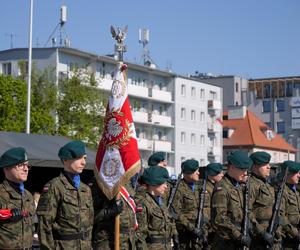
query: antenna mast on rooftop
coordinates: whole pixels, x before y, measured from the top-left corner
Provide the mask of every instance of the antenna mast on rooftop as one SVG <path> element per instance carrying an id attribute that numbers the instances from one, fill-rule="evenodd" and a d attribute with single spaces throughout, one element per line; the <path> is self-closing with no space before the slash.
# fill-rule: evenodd
<path id="1" fill-rule="evenodd" d="M 71 42 L 67 33 L 65 29 L 65 24 L 67 21 L 67 7 L 63 5 L 60 9 L 60 21 L 56 26 L 53 32 L 52 32 L 44 46 L 45 47 L 47 46 L 50 40 L 51 40 L 51 43 L 52 47 L 58 46 L 56 44 L 57 40 L 54 35 L 57 30 L 59 30 L 59 47 L 70 47 L 71 43 Z"/>
<path id="2" fill-rule="evenodd" d="M 140 42 L 143 46 L 143 53 L 142 57 L 143 63 L 144 65 L 149 66 L 156 67 L 156 65 L 150 56 L 150 54 L 149 50 L 146 46 L 149 42 L 149 29 L 142 28 L 144 29 L 139 29 L 139 44 Z"/>

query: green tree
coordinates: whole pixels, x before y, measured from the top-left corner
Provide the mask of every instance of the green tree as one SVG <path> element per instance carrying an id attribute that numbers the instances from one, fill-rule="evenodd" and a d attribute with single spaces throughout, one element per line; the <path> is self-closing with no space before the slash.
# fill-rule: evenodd
<path id="1" fill-rule="evenodd" d="M 107 98 L 102 91 L 96 88 L 95 83 L 94 74 L 87 74 L 85 70 L 77 69 L 72 77 L 61 80 L 59 84 L 59 101 L 57 110 L 58 118 L 58 133 L 61 135 L 68 136 L 74 139 L 80 139 L 87 143 L 91 147 L 95 149 L 99 141 L 102 132 L 105 110 L 103 104 L 106 103 Z"/>
<path id="2" fill-rule="evenodd" d="M 31 133 L 44 134 L 56 134 L 55 112 L 57 104 L 57 88 L 55 84 L 55 75 L 53 69 L 48 68 L 41 72 L 37 70 L 34 63 L 32 68 L 31 87 L 31 101 L 30 124 L 30 129 Z M 27 64 L 25 61 L 21 61 L 17 64 L 19 65 L 20 73 L 19 79 L 25 81 L 27 73 Z"/>
<path id="3" fill-rule="evenodd" d="M 26 86 L 25 82 L 19 79 L 15 79 L 9 76 L 0 75 L 0 131 L 9 131 L 24 132 L 26 127 Z"/>

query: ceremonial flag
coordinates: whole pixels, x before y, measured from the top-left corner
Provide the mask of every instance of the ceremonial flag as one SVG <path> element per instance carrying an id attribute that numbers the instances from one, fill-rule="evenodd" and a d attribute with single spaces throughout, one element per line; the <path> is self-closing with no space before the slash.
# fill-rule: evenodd
<path id="1" fill-rule="evenodd" d="M 97 182 L 99 186 L 108 199 L 111 199 L 117 195 L 121 186 L 128 182 L 131 177 L 139 170 L 141 164 L 136 137 L 135 129 L 129 103 L 126 73 L 127 65 L 122 63 L 118 63 L 115 72 L 107 109 L 105 118 L 103 134 L 99 144 L 96 159 L 96 163 L 94 171 Z"/>

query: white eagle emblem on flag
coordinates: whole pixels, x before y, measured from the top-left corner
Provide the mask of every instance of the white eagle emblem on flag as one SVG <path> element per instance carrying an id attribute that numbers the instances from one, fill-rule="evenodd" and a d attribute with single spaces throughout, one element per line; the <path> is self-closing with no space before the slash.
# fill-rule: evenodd
<path id="1" fill-rule="evenodd" d="M 120 121 L 117 121 L 116 118 L 113 118 L 108 121 L 107 130 L 106 138 L 110 140 L 111 140 L 112 137 L 116 137 L 120 135 L 123 129 L 121 125 L 120 126 Z"/>

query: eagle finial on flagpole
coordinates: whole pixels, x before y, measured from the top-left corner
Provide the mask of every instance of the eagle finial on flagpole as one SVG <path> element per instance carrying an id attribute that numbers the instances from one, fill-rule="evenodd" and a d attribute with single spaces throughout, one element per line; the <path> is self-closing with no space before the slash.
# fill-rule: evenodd
<path id="1" fill-rule="evenodd" d="M 127 51 L 127 47 L 124 43 L 128 29 L 128 25 L 127 24 L 123 30 L 119 27 L 115 28 L 115 27 L 111 25 L 110 29 L 111 33 L 113 39 L 115 39 L 117 43 L 115 45 L 115 52 L 119 53 L 118 54 L 118 59 L 119 61 L 123 61 L 123 53 Z"/>

